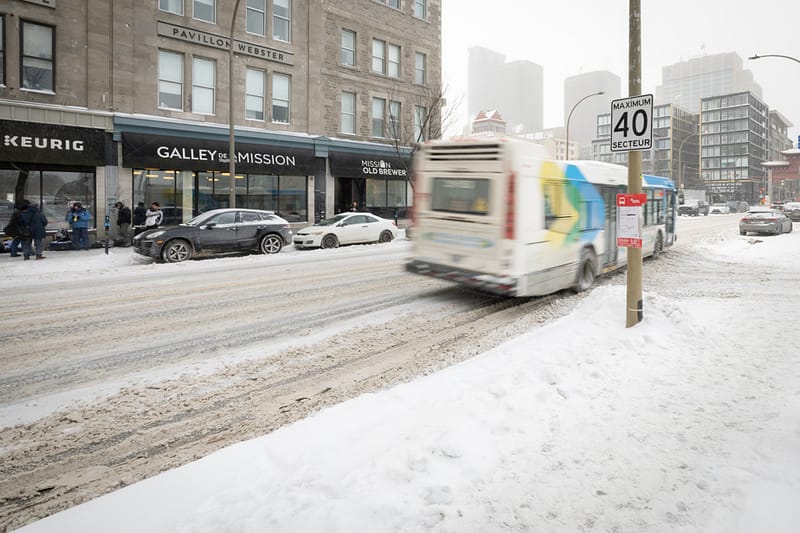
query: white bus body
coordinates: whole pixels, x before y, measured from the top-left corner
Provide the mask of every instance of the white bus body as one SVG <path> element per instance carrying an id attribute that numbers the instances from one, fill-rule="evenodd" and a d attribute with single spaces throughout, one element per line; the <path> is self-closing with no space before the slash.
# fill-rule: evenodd
<path id="1" fill-rule="evenodd" d="M 595 276 L 625 266 L 627 248 L 618 248 L 616 242 L 616 195 L 627 192 L 627 167 L 594 161 L 555 161 L 547 158 L 544 148 L 536 144 L 504 137 L 473 137 L 447 141 L 433 141 L 421 146 L 414 160 L 415 182 L 414 221 L 412 231 L 413 257 L 407 264 L 407 271 L 441 278 L 494 293 L 512 296 L 531 296 L 549 294 L 567 288 L 583 290 L 591 286 Z M 656 255 L 674 242 L 676 198 L 674 184 L 666 178 L 643 176 L 643 191 L 649 196 L 644 211 L 643 256 Z"/>

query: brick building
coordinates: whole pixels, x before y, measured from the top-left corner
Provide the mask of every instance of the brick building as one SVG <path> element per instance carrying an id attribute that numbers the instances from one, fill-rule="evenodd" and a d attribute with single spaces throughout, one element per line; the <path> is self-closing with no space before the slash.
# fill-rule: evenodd
<path id="1" fill-rule="evenodd" d="M 38 201 L 53 221 L 62 221 L 69 202 L 79 200 L 92 207 L 96 222 L 102 220 L 117 199 L 129 203 L 160 201 L 172 223 L 188 219 L 202 210 L 230 205 L 232 179 L 236 206 L 272 209 L 301 224 L 341 210 L 355 201 L 380 214 L 404 213 L 411 202 L 408 171 L 409 145 L 438 131 L 441 84 L 441 0 L 88 0 L 8 0 L 0 6 L 0 217 L 21 196 Z M 229 147 L 231 122 L 235 132 L 235 177 L 230 177 Z"/>

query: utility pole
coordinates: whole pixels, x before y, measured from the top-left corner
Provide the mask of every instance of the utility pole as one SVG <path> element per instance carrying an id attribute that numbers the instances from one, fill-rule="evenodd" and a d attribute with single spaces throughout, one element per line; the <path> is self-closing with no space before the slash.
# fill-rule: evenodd
<path id="1" fill-rule="evenodd" d="M 643 319 L 642 288 L 642 248 L 629 247 L 627 251 L 627 282 L 626 305 L 626 327 L 633 327 Z M 629 0 L 629 97 L 641 95 L 641 11 L 640 0 Z M 640 151 L 632 150 L 628 152 L 628 194 L 638 194 L 642 192 L 641 178 L 642 158 Z"/>

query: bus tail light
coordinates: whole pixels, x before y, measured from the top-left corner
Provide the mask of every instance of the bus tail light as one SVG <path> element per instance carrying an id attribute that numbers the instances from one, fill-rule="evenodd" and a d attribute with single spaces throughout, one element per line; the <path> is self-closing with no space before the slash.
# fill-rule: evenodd
<path id="1" fill-rule="evenodd" d="M 515 236 L 515 188 L 516 174 L 512 171 L 508 176 L 507 196 L 506 217 L 504 231 L 504 239 L 514 240 Z"/>

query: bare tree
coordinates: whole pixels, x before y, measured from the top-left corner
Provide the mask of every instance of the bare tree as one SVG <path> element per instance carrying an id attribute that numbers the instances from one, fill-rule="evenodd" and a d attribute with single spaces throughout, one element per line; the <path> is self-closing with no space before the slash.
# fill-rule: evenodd
<path id="1" fill-rule="evenodd" d="M 405 98 L 399 97 L 396 91 L 392 91 L 389 96 L 389 107 L 387 111 L 387 134 L 401 164 L 406 171 L 407 181 L 414 187 L 411 174 L 412 162 L 420 144 L 426 141 L 440 138 L 454 120 L 456 110 L 458 106 L 447 102 L 446 93 L 446 88 L 438 85 L 429 87 L 415 86 L 413 93 L 404 93 Z M 392 105 L 398 102 L 406 102 L 407 109 L 397 109 L 397 105 Z"/>

